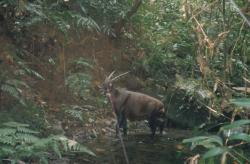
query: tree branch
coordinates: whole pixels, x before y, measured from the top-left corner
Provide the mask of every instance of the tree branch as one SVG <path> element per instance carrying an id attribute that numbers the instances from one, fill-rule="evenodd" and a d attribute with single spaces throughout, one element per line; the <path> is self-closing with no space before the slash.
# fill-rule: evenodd
<path id="1" fill-rule="evenodd" d="M 122 29 L 125 25 L 128 20 L 136 13 L 140 6 L 142 2 L 142 0 L 134 0 L 133 5 L 129 11 L 128 11 L 124 17 L 119 20 L 112 26 L 114 30 L 115 35 L 118 36 L 119 36 L 122 30 Z"/>

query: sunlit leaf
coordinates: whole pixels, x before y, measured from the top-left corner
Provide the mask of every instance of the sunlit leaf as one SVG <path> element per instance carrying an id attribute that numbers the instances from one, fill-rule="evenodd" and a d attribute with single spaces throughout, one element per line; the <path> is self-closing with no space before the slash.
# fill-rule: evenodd
<path id="1" fill-rule="evenodd" d="M 200 142 L 205 140 L 212 143 L 212 142 L 217 143 L 220 145 L 223 145 L 223 142 L 221 138 L 217 136 L 213 135 L 214 136 L 200 136 L 187 139 L 185 139 L 184 138 L 183 143 L 194 142 Z"/>
<path id="2" fill-rule="evenodd" d="M 236 121 L 228 125 L 226 125 L 220 128 L 220 131 L 227 130 L 239 127 L 243 125 L 250 124 L 250 120 L 239 120 L 237 121 Z"/>
<path id="3" fill-rule="evenodd" d="M 244 133 L 240 133 L 238 134 L 234 134 L 232 135 L 227 139 L 232 140 L 240 140 L 248 142 L 250 142 L 250 135 Z"/>
<path id="4" fill-rule="evenodd" d="M 229 151 L 229 149 L 224 147 L 217 147 L 213 148 L 208 151 L 204 154 L 202 158 L 205 159 L 219 155 Z"/>
<path id="5" fill-rule="evenodd" d="M 230 101 L 231 103 L 236 105 L 239 106 L 246 107 L 250 107 L 250 98 L 239 98 L 237 99 L 231 99 Z"/>

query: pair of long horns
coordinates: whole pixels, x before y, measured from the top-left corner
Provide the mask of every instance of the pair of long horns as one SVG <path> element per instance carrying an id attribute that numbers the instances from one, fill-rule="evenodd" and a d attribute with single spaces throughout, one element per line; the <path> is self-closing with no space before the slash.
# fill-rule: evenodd
<path id="1" fill-rule="evenodd" d="M 129 73 L 130 71 L 123 73 L 113 78 L 111 77 L 114 75 L 115 71 L 111 72 L 111 73 L 106 79 L 106 80 L 113 81 Z M 111 80 L 111 78 L 112 78 L 112 79 Z"/>

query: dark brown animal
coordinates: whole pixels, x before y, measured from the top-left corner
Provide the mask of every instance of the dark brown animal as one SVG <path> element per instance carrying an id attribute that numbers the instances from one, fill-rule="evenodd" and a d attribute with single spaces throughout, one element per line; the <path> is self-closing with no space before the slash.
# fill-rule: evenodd
<path id="1" fill-rule="evenodd" d="M 159 100 L 157 99 L 142 93 L 137 92 L 129 91 L 125 89 L 115 88 L 113 85 L 113 81 L 126 74 L 128 73 L 126 73 L 122 74 L 116 77 L 111 79 L 112 75 L 113 77 L 114 72 L 112 72 L 105 80 L 102 87 L 105 94 L 109 99 L 112 105 L 112 107 L 117 117 L 117 124 L 116 132 L 118 132 L 119 128 L 123 128 L 124 135 L 128 134 L 127 133 L 127 119 L 131 121 L 149 120 L 148 121 L 150 129 L 151 127 L 152 137 L 154 137 L 157 127 L 159 127 L 161 135 L 163 130 L 165 122 L 165 111 L 163 103 Z"/>

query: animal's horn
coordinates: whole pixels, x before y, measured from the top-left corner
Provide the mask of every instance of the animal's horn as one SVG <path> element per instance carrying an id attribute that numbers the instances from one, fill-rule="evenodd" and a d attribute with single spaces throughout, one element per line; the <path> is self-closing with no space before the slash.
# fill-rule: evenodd
<path id="1" fill-rule="evenodd" d="M 114 70 L 106 79 L 109 79 L 109 81 L 115 72 Z"/>
<path id="2" fill-rule="evenodd" d="M 110 80 L 113 81 L 121 77 L 122 76 L 126 75 L 127 74 L 131 72 L 130 71 L 126 72 L 117 76 Z"/>

